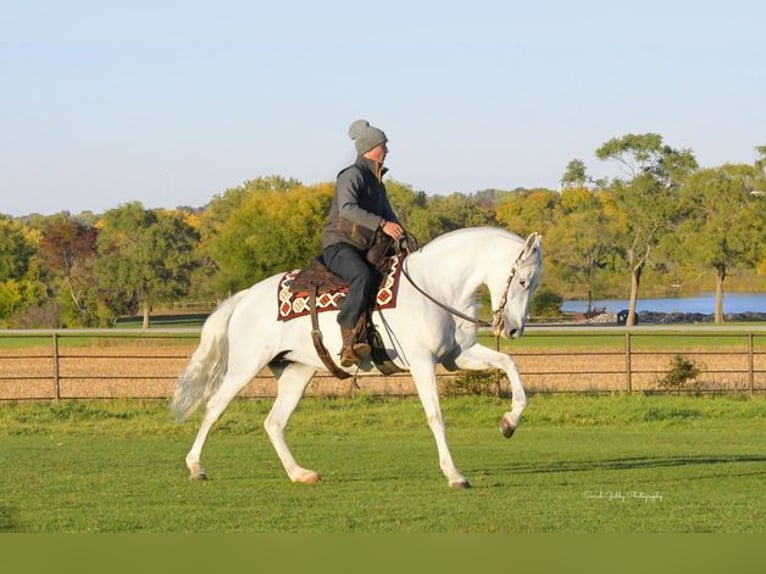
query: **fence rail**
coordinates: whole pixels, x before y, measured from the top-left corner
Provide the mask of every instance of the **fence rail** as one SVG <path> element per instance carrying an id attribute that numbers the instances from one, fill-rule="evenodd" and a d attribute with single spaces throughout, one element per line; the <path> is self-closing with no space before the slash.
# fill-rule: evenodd
<path id="1" fill-rule="evenodd" d="M 503 351 L 510 353 L 519 365 L 525 388 L 530 392 L 642 392 L 660 390 L 659 380 L 670 371 L 673 358 L 681 355 L 698 367 L 697 389 L 708 392 L 736 392 L 753 394 L 766 391 L 766 326 L 745 328 L 713 326 L 663 328 L 646 326 L 630 328 L 562 327 L 529 327 L 523 339 L 505 344 Z M 129 397 L 138 398 L 166 398 L 170 396 L 176 379 L 198 343 L 199 328 L 176 329 L 30 330 L 0 331 L 0 400 L 32 400 Z M 407 373 L 388 376 L 362 375 L 355 379 L 340 381 L 320 371 L 307 390 L 307 394 L 340 395 L 362 390 L 371 394 L 392 395 L 414 395 L 414 387 Z M 269 371 L 257 375 L 243 392 L 245 396 L 272 397 L 277 389 Z M 462 375 L 439 370 L 437 377 L 442 385 L 458 380 Z"/>

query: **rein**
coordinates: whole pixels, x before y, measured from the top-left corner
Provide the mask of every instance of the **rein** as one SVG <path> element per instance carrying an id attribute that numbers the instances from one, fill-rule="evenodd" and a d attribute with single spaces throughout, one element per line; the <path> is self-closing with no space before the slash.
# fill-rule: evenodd
<path id="1" fill-rule="evenodd" d="M 492 327 L 493 324 L 467 315 L 446 304 L 439 301 L 425 291 L 418 285 L 414 281 L 409 274 L 406 268 L 406 265 L 402 265 L 402 272 L 415 289 L 432 302 L 456 316 L 470 322 L 482 327 Z"/>
<path id="2" fill-rule="evenodd" d="M 491 327 L 495 336 L 496 347 L 499 347 L 499 337 L 498 333 L 503 322 L 502 313 L 505 306 L 512 281 L 516 274 L 520 262 L 524 253 L 523 247 L 513 265 L 505 285 L 499 306 L 492 312 L 493 318 L 491 323 L 469 316 L 446 304 L 439 301 L 416 284 L 407 271 L 407 258 L 402 263 L 402 272 L 415 289 L 432 302 L 443 309 L 458 317 L 481 327 Z"/>

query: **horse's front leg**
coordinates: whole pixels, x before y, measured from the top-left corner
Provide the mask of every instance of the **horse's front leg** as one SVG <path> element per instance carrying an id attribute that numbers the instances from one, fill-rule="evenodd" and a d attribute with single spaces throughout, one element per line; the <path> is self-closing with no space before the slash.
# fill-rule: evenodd
<path id="1" fill-rule="evenodd" d="M 511 438 L 521 421 L 523 412 L 527 404 L 526 394 L 522 385 L 519 370 L 514 360 L 506 354 L 495 351 L 476 343 L 460 353 L 454 360 L 454 365 L 461 369 L 480 370 L 491 368 L 503 369 L 508 377 L 511 386 L 512 396 L 512 408 L 502 416 L 500 423 L 500 429 L 505 438 Z"/>
<path id="2" fill-rule="evenodd" d="M 468 481 L 457 468 L 453 460 L 447 443 L 445 426 L 441 412 L 435 370 L 435 362 L 427 358 L 416 361 L 411 361 L 410 370 L 416 386 L 417 392 L 422 404 L 427 418 L 428 424 L 432 431 L 436 442 L 441 470 L 449 482 L 449 486 L 455 488 L 467 488 L 471 486 Z"/>

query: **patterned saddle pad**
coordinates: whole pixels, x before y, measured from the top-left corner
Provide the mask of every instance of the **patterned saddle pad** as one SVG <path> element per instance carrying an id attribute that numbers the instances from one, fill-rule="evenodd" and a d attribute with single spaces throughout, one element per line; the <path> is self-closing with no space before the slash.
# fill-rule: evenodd
<path id="1" fill-rule="evenodd" d="M 309 293 L 305 291 L 293 292 L 292 288 L 293 282 L 301 270 L 297 269 L 288 272 L 283 275 L 278 284 L 278 313 L 277 320 L 286 321 L 309 314 Z M 401 254 L 392 257 L 387 273 L 382 281 L 377 296 L 376 307 L 382 309 L 395 307 L 397 298 L 401 266 L 405 254 Z M 340 302 L 347 294 L 347 287 L 339 287 L 328 290 L 319 291 L 316 298 L 317 312 L 337 310 Z"/>

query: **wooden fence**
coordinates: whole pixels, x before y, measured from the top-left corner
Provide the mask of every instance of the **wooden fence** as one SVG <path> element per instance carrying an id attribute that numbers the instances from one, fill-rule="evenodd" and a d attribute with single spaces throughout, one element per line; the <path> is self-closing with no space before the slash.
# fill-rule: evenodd
<path id="1" fill-rule="evenodd" d="M 660 381 L 673 367 L 673 359 L 681 356 L 700 370 L 695 380 L 695 391 L 757 393 L 766 391 L 766 327 L 745 328 L 714 326 L 664 328 L 643 326 L 627 329 L 619 327 L 530 327 L 522 339 L 505 343 L 503 350 L 510 353 L 519 365 L 527 392 L 642 392 L 662 390 Z M 133 329 L 0 331 L 0 400 L 34 400 L 129 397 L 134 398 L 166 398 L 171 395 L 175 381 L 198 343 L 199 328 L 148 330 Z M 344 395 L 360 391 L 380 395 L 411 395 L 416 392 L 408 373 L 389 376 L 362 375 L 343 381 L 319 372 L 307 389 L 307 395 Z M 273 397 L 277 387 L 269 371 L 265 370 L 254 378 L 243 392 L 244 397 Z M 465 373 L 449 373 L 439 370 L 439 384 L 459 393 Z M 498 378 L 499 391 L 507 390 L 507 383 Z"/>

